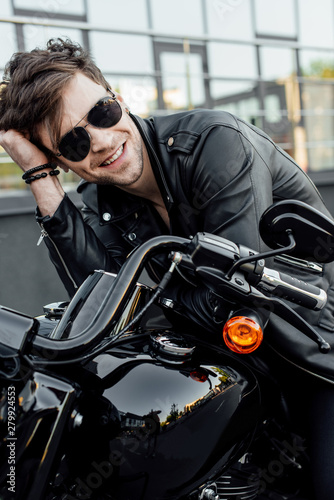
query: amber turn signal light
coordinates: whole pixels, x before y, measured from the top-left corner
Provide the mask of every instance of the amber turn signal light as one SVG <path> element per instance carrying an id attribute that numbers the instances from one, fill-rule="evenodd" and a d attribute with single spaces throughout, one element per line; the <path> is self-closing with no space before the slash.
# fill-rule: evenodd
<path id="1" fill-rule="evenodd" d="M 225 325 L 223 331 L 223 337 L 227 347 L 234 352 L 239 353 L 250 353 L 257 349 L 261 343 L 263 338 L 263 334 L 261 326 L 257 322 L 250 318 L 243 316 L 235 316 L 228 320 Z"/>
<path id="2" fill-rule="evenodd" d="M 205 382 L 208 380 L 208 375 L 202 371 L 198 370 L 194 370 L 190 372 L 190 377 L 194 380 L 198 382 L 204 383 Z"/>

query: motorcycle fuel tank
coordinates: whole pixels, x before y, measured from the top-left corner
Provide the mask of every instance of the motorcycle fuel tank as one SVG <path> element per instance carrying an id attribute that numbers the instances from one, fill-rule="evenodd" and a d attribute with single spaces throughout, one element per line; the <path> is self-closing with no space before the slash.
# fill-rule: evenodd
<path id="1" fill-rule="evenodd" d="M 75 491 L 78 498 L 89 498 L 100 490 L 115 500 L 168 500 L 185 498 L 206 482 L 217 477 L 241 449 L 247 444 L 259 412 L 260 405 L 257 381 L 245 366 L 222 349 L 212 348 L 206 342 L 192 344 L 187 336 L 179 336 L 166 331 L 153 331 L 150 336 L 138 335 L 96 358 L 86 367 L 95 377 L 94 387 L 99 387 L 100 399 L 98 403 L 90 402 L 90 410 L 95 416 L 101 405 L 109 410 L 104 412 L 104 425 L 95 426 L 94 437 L 89 444 L 87 437 L 94 424 L 94 417 L 85 420 L 79 433 L 75 448 L 79 457 L 89 453 L 89 467 L 78 467 Z"/>

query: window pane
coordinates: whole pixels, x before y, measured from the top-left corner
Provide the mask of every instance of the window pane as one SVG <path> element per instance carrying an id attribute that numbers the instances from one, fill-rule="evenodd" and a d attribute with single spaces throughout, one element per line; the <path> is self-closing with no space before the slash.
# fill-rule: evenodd
<path id="1" fill-rule="evenodd" d="M 257 34 L 275 36 L 296 37 L 295 0 L 282 0 L 278 1 L 262 0 L 255 0 L 255 16 L 256 30 Z"/>
<path id="2" fill-rule="evenodd" d="M 69 28 L 60 28 L 44 26 L 30 25 L 24 25 L 23 29 L 25 44 L 25 50 L 29 51 L 34 49 L 37 47 L 41 48 L 45 47 L 47 41 L 51 38 L 70 38 L 73 42 L 77 42 L 82 44 L 82 34 L 80 30 L 73 29 Z"/>
<path id="3" fill-rule="evenodd" d="M 9 16 L 13 15 L 11 0 L 2 0 L 1 3 L 1 15 L 4 16 Z"/>
<path id="4" fill-rule="evenodd" d="M 252 40 L 253 36 L 253 31 L 251 10 L 249 1 L 228 2 L 221 0 L 207 0 L 205 4 L 207 8 L 207 14 L 209 35 L 216 37 L 219 37 L 231 40 L 235 39 L 242 40 Z"/>
<path id="5" fill-rule="evenodd" d="M 265 95 L 264 102 L 266 113 L 265 118 L 268 123 L 274 123 L 276 124 L 279 120 L 280 121 L 282 115 L 281 112 L 281 105 L 280 100 L 278 95 L 273 94 Z"/>
<path id="6" fill-rule="evenodd" d="M 124 77 L 105 74 L 106 79 L 110 84 L 112 88 L 122 96 L 129 107 L 132 113 L 145 117 L 151 115 L 157 108 L 157 92 L 156 83 L 153 78 L 146 77 L 140 78 Z"/>
<path id="7" fill-rule="evenodd" d="M 301 68 L 302 76 L 307 77 L 330 78 L 334 78 L 334 52 L 324 51 L 316 51 L 300 50 L 300 64 Z"/>
<path id="8" fill-rule="evenodd" d="M 212 80 L 210 83 L 210 91 L 212 99 L 216 101 L 220 99 L 230 98 L 234 101 L 242 94 L 256 91 L 253 82 L 226 81 L 226 82 L 219 80 Z"/>
<path id="9" fill-rule="evenodd" d="M 300 116 L 299 110 L 300 106 L 299 101 L 298 84 L 295 79 L 289 79 L 283 83 L 275 82 L 269 82 L 264 85 L 264 92 L 263 129 L 273 140 L 298 161 L 296 157 L 296 153 L 295 142 L 293 132 L 292 120 L 299 120 Z M 298 111 L 296 117 L 294 112 L 297 107 Z M 304 162 L 301 166 L 305 167 Z M 299 159 L 301 157 L 298 152 Z"/>
<path id="10" fill-rule="evenodd" d="M 298 6 L 299 14 L 299 24 L 300 42 L 305 45 L 317 47 L 333 47 L 334 41 L 334 27 L 333 18 L 334 20 L 333 4 L 332 0 L 317 0 L 316 2 L 313 0 L 299 0 Z"/>
<path id="11" fill-rule="evenodd" d="M 22 192 L 30 190 L 22 178 L 22 171 L 20 167 L 9 158 L 7 154 L 3 152 L 2 148 L 0 146 L 0 196 L 8 196 L 8 190 L 14 191 L 15 195 L 19 194 L 18 189 Z M 75 190 L 80 178 L 72 172 L 65 173 L 63 170 L 60 170 L 59 178 L 65 190 Z"/>
<path id="12" fill-rule="evenodd" d="M 85 14 L 84 0 L 14 0 L 14 6 L 17 8 L 34 10 L 38 10 L 42 12 L 57 14 L 58 13 L 74 14 L 81 15 Z"/>
<path id="13" fill-rule="evenodd" d="M 0 68 L 4 67 L 11 57 L 13 53 L 17 51 L 17 43 L 15 29 L 15 25 L 8 23 L 0 23 L 0 48 L 1 46 L 0 55 Z"/>
<path id="14" fill-rule="evenodd" d="M 258 97 L 258 88 L 251 82 L 222 82 L 224 81 L 213 80 L 210 85 L 211 95 L 214 102 L 214 108 L 227 111 L 237 116 L 254 125 L 261 127 L 262 125 L 262 114 L 260 110 L 260 105 Z"/>
<path id="15" fill-rule="evenodd" d="M 188 54 L 180 53 L 163 52 L 160 57 L 161 59 L 163 94 L 164 101 L 167 109 L 187 109 L 196 106 L 203 106 L 205 102 L 205 94 L 202 65 L 202 59 L 200 55 L 192 53 Z"/>
<path id="16" fill-rule="evenodd" d="M 257 77 L 255 47 L 235 44 L 228 44 L 212 42 L 208 44 L 209 73 L 214 77 L 254 78 Z"/>
<path id="17" fill-rule="evenodd" d="M 334 111 L 333 107 L 334 99 L 334 88 L 333 84 L 325 84 L 308 83 L 303 84 L 302 97 L 304 120 L 309 151 L 309 166 L 311 170 L 333 169 L 334 165 Z"/>
<path id="18" fill-rule="evenodd" d="M 98 26 L 105 26 L 109 28 L 115 27 L 121 29 L 121 28 L 132 29 L 147 29 L 148 25 L 146 4 L 146 0 L 122 0 L 121 2 L 118 0 L 89 0 L 88 5 L 88 22 Z"/>
<path id="19" fill-rule="evenodd" d="M 163 33 L 186 35 L 202 35 L 204 31 L 203 28 L 201 4 L 201 0 L 168 0 L 168 2 L 157 0 L 151 0 L 152 15 L 153 23 L 153 29 Z"/>
<path id="20" fill-rule="evenodd" d="M 260 47 L 260 59 L 261 73 L 263 78 L 267 80 L 276 80 L 274 79 L 290 76 L 296 73 L 296 68 L 295 51 L 291 49 L 287 48 L 267 47 Z"/>
<path id="21" fill-rule="evenodd" d="M 149 38 L 145 36 L 92 32 L 90 35 L 91 49 L 96 63 L 103 72 L 124 73 L 140 73 L 153 72 L 153 62 L 151 42 Z"/>
<path id="22" fill-rule="evenodd" d="M 0 196 L 9 194 L 5 190 L 11 189 L 12 190 L 17 190 L 26 188 L 27 186 L 22 179 L 22 171 L 8 156 L 0 146 Z"/>

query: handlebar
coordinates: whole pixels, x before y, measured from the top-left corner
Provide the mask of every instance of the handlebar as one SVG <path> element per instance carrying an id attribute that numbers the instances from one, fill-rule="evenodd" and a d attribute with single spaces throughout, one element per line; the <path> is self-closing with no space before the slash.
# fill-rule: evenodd
<path id="1" fill-rule="evenodd" d="M 160 252 L 168 252 L 178 250 L 184 251 L 190 240 L 175 236 L 157 236 L 143 244 L 132 252 L 118 274 L 115 280 L 113 278 L 111 285 L 107 273 L 97 271 L 90 275 L 79 289 L 71 301 L 62 318 L 53 333 L 53 338 L 37 336 L 34 340 L 34 353 L 41 354 L 43 358 L 47 357 L 50 350 L 49 360 L 56 363 L 58 359 L 69 360 L 93 350 L 106 337 L 112 337 L 111 333 L 121 314 L 145 264 L 151 257 Z M 98 308 L 92 307 L 89 297 L 96 301 L 95 297 L 104 297 Z M 69 337 L 69 332 L 78 324 L 82 326 L 82 331 L 71 332 L 73 336 Z"/>
<path id="2" fill-rule="evenodd" d="M 240 272 L 245 276 L 245 281 L 262 292 L 280 298 L 285 299 L 310 309 L 319 310 L 323 308 L 327 300 L 327 295 L 325 291 L 315 286 L 302 281 L 287 274 L 265 267 L 264 254 L 260 254 L 246 247 L 234 243 L 218 236 L 205 233 L 198 233 L 193 240 L 190 246 L 190 256 L 193 263 L 194 267 L 202 267 L 217 269 L 217 272 L 223 271 L 225 279 L 232 281 L 234 275 L 233 270 Z"/>
<path id="3" fill-rule="evenodd" d="M 259 289 L 265 292 L 268 292 L 282 298 L 310 309 L 317 310 L 321 310 L 325 305 L 327 301 L 327 295 L 325 291 L 315 286 L 293 277 L 285 273 L 264 267 L 261 279 L 257 287 Z"/>
<path id="4" fill-rule="evenodd" d="M 186 266 L 191 265 L 192 271 L 200 276 L 200 269 L 205 282 L 214 290 L 221 291 L 221 297 L 232 297 L 242 305 L 276 304 L 278 310 L 284 308 L 284 303 L 274 296 L 284 298 L 313 309 L 321 309 L 326 301 L 326 295 L 324 291 L 289 276 L 264 267 L 264 261 L 260 254 L 223 238 L 206 233 L 199 233 L 191 240 L 170 235 L 153 238 L 135 250 L 127 260 L 110 289 L 104 286 L 104 281 L 96 274 L 92 276 L 88 287 L 79 289 L 57 327 L 53 339 L 37 336 L 33 341 L 35 354 L 52 349 L 54 357 L 70 360 L 95 348 L 101 341 L 109 336 L 145 263 L 158 252 L 171 252 L 180 251 L 186 256 L 185 260 Z M 105 296 L 98 313 L 78 335 L 68 339 L 67 332 L 78 320 L 78 316 L 84 316 L 89 310 L 88 297 L 96 286 L 104 288 Z M 228 270 L 239 260 L 248 262 L 241 265 L 235 275 L 241 275 L 242 280 L 228 278 Z M 315 339 L 319 337 L 306 323 L 302 325 L 305 334 Z M 291 310 L 291 319 L 294 314 L 301 319 L 299 315 Z M 324 339 L 318 339 L 320 344 Z"/>
<path id="5" fill-rule="evenodd" d="M 229 241 L 214 235 L 208 235 L 204 233 L 198 233 L 190 245 L 191 257 L 199 276 L 219 295 L 237 303 L 259 307 L 268 307 L 281 317 L 288 317 L 291 324 L 303 332 L 307 336 L 318 344 L 320 351 L 326 353 L 332 348 L 303 318 L 280 299 L 284 298 L 308 308 L 318 310 L 325 306 L 327 298 L 326 292 L 316 286 L 310 285 L 288 275 L 265 267 L 265 258 L 273 253 L 271 252 L 261 254 L 243 246 L 239 246 Z M 275 255 L 279 254 L 279 250 L 275 250 Z M 287 249 L 282 249 L 282 254 Z"/>

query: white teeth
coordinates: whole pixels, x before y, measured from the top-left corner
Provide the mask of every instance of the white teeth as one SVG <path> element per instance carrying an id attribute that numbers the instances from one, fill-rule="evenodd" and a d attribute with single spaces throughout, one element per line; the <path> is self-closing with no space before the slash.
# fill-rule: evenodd
<path id="1" fill-rule="evenodd" d="M 115 160 L 119 158 L 123 151 L 123 145 L 120 146 L 120 147 L 111 158 L 102 163 L 102 165 L 106 165 L 105 166 L 109 165 L 115 161 Z"/>

